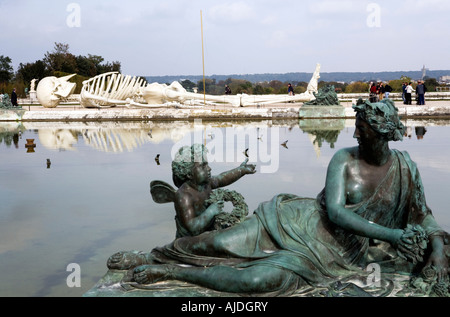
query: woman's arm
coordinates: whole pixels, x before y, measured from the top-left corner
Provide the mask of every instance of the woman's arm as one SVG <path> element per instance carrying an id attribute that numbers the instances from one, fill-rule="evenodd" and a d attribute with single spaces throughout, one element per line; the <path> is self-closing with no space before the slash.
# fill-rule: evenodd
<path id="1" fill-rule="evenodd" d="M 424 228 L 429 240 L 429 246 L 431 249 L 430 255 L 427 261 L 427 265 L 430 265 L 434 267 L 438 275 L 438 279 L 446 278 L 448 277 L 447 273 L 449 266 L 447 256 L 445 255 L 444 238 L 445 233 L 439 225 L 433 215 L 426 202 L 422 179 L 415 163 L 412 163 L 412 170 L 416 192 L 414 196 L 417 201 L 417 205 L 416 212 L 420 212 L 426 214 L 420 224 Z M 408 154 L 407 158 L 410 159 Z"/>
<path id="2" fill-rule="evenodd" d="M 426 264 L 434 267 L 437 273 L 439 281 L 444 278 L 448 278 L 447 272 L 449 268 L 448 260 L 445 254 L 444 237 L 443 239 L 445 233 L 437 223 L 434 217 L 430 211 L 425 217 L 420 225 L 424 228 L 428 235 L 429 243 L 429 247 L 431 248 L 431 252 Z M 416 182 L 421 181 L 417 171 L 417 177 Z"/>
<path id="3" fill-rule="evenodd" d="M 398 243 L 403 233 L 402 229 L 391 229 L 369 221 L 365 219 L 353 212 L 345 208 L 347 195 L 346 190 L 347 179 L 348 175 L 349 161 L 353 159 L 348 149 L 344 149 L 337 152 L 332 159 L 328 167 L 325 188 L 326 206 L 329 219 L 336 224 L 352 233 L 366 237 L 386 241 L 394 245 Z M 365 190 L 363 185 L 360 190 Z"/>

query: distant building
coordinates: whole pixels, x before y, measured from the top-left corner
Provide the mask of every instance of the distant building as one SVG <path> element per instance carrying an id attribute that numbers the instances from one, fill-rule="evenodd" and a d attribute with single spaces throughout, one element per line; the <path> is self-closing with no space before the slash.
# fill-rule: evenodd
<path id="1" fill-rule="evenodd" d="M 445 75 L 447 76 L 442 76 L 439 78 L 439 82 L 444 83 L 450 83 L 450 75 Z"/>

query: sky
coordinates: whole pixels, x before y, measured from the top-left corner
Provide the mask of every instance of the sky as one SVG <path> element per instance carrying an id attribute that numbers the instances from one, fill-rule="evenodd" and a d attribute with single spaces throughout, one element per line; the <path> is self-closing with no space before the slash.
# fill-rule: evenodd
<path id="1" fill-rule="evenodd" d="M 70 52 L 75 55 L 101 55 L 107 62 L 120 61 L 123 74 L 136 76 L 193 75 L 208 75 L 305 72 L 313 72 L 317 63 L 321 63 L 321 72 L 353 72 L 414 71 L 422 69 L 424 65 L 431 70 L 450 70 L 450 1 L 446 0 L 313 0 L 309 1 L 297 0 L 170 0 L 107 0 L 0 0 L 0 55 L 10 56 L 15 72 L 20 64 L 31 63 L 43 59 L 45 54 L 53 51 L 55 42 L 68 44 Z"/>

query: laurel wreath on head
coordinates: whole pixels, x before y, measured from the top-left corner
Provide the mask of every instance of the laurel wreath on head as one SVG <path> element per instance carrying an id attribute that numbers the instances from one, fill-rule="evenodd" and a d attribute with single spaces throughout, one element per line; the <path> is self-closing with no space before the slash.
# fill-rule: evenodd
<path id="1" fill-rule="evenodd" d="M 209 197 L 206 201 L 207 205 L 221 201 L 230 202 L 233 204 L 233 209 L 231 213 L 223 212 L 215 216 L 214 227 L 216 230 L 230 227 L 244 220 L 248 214 L 248 206 L 245 201 L 243 196 L 239 193 L 233 190 L 217 189 L 211 193 Z"/>

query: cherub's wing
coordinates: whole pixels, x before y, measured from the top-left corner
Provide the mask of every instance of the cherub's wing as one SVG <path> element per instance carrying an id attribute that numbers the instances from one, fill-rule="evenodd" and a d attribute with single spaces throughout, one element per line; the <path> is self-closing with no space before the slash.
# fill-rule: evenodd
<path id="1" fill-rule="evenodd" d="M 165 203 L 174 202 L 176 190 L 169 184 L 165 182 L 157 180 L 150 182 L 150 192 L 154 201 L 161 204 Z"/>

